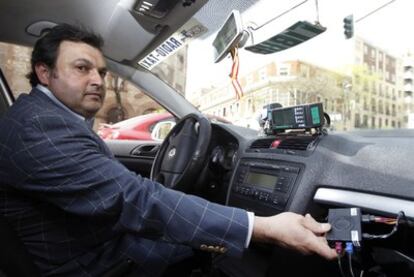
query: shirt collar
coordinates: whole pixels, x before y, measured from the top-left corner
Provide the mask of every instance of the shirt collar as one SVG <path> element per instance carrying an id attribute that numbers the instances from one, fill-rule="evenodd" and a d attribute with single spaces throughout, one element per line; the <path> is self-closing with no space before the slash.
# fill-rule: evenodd
<path id="1" fill-rule="evenodd" d="M 54 95 L 48 88 L 42 85 L 39 84 L 35 87 L 49 97 L 52 101 L 67 111 L 83 121 L 84 121 L 92 127 L 94 119 L 93 118 L 89 119 L 87 119 L 84 117 L 76 113 L 70 109 L 59 100 Z"/>

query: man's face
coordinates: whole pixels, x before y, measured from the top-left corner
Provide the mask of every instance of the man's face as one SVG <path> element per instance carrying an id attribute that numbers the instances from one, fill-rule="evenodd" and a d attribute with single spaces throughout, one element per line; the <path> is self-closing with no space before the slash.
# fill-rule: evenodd
<path id="1" fill-rule="evenodd" d="M 105 87 L 104 78 L 107 70 L 106 69 L 105 61 L 101 52 L 97 49 L 85 43 L 79 42 L 63 41 L 59 47 L 55 68 L 53 69 L 47 69 L 45 74 L 46 78 L 44 79 L 39 78 L 60 101 L 73 111 L 87 118 L 93 117 L 103 105 L 105 94 Z"/>

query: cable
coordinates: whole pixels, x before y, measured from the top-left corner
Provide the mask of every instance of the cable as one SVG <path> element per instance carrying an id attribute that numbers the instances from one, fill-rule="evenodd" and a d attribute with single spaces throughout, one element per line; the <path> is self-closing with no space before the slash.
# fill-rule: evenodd
<path id="1" fill-rule="evenodd" d="M 353 246 L 351 242 L 346 242 L 346 245 L 345 250 L 347 254 L 348 258 L 349 271 L 352 277 L 355 277 L 353 270 L 352 262 Z"/>
<path id="2" fill-rule="evenodd" d="M 349 270 L 351 274 L 352 277 L 355 277 L 353 270 L 352 261 L 352 254 L 348 253 L 347 257 L 348 255 Z"/>
<path id="3" fill-rule="evenodd" d="M 399 223 L 402 217 L 404 217 L 406 220 L 407 221 L 406 217 L 403 211 L 400 211 L 395 221 L 395 224 L 393 228 L 389 233 L 385 234 L 377 235 L 365 233 L 362 234 L 362 237 L 366 239 L 385 239 L 389 237 L 395 233 L 398 229 Z"/>
<path id="4" fill-rule="evenodd" d="M 379 223 L 390 224 L 394 225 L 396 223 L 397 219 L 398 218 L 393 218 L 378 216 L 368 214 L 364 214 L 361 219 L 362 221 L 362 223 L 368 223 L 372 222 Z M 411 220 L 407 218 L 405 214 L 403 214 L 402 219 L 401 219 L 399 224 L 404 224 L 408 226 L 409 227 L 414 227 L 414 222 Z"/>
<path id="5" fill-rule="evenodd" d="M 356 20 L 355 19 L 355 23 L 359 22 L 371 15 L 383 8 L 395 1 L 396 0 L 392 0 L 388 2 L 374 10 L 370 12 L 364 16 Z"/>
<path id="6" fill-rule="evenodd" d="M 395 253 L 406 259 L 412 263 L 414 263 L 414 259 L 409 256 L 408 256 L 401 252 L 397 250 L 393 250 Z"/>
<path id="7" fill-rule="evenodd" d="M 396 223 L 396 218 L 381 217 L 379 216 L 371 215 L 367 214 L 362 216 L 362 222 L 366 223 L 373 222 L 377 223 L 392 224 L 392 225 Z"/>
<path id="8" fill-rule="evenodd" d="M 315 0 L 316 12 L 317 17 L 316 22 L 319 23 L 319 13 L 318 0 Z"/>
<path id="9" fill-rule="evenodd" d="M 345 276 L 342 265 L 341 259 L 343 255 L 343 253 L 342 242 L 337 241 L 336 243 L 335 241 L 335 248 L 337 255 L 338 266 L 342 277 L 346 277 Z"/>
<path id="10" fill-rule="evenodd" d="M 404 214 L 403 213 L 403 218 L 400 223 L 400 224 L 404 224 L 408 226 L 410 228 L 414 228 L 414 221 L 411 220 L 407 218 L 408 217 Z"/>
<path id="11" fill-rule="evenodd" d="M 280 17 L 297 8 L 308 1 L 309 0 L 304 0 L 304 1 L 300 3 L 285 11 L 273 18 L 272 18 L 266 22 L 257 27 L 253 27 L 249 26 L 248 29 L 255 31 L 259 29 L 276 19 Z"/>
<path id="12" fill-rule="evenodd" d="M 342 277 L 346 277 L 345 276 L 342 266 L 341 259 L 340 255 L 337 255 L 338 264 L 340 272 Z"/>

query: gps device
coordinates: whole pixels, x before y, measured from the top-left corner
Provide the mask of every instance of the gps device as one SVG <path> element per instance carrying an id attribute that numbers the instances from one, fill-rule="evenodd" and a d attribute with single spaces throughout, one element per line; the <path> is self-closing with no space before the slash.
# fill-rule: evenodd
<path id="1" fill-rule="evenodd" d="M 223 25 L 218 32 L 213 42 L 214 52 L 214 58 L 215 64 L 221 60 L 228 54 L 231 49 L 239 43 L 243 36 L 243 30 L 240 13 L 236 10 L 233 10 Z"/>
<path id="2" fill-rule="evenodd" d="M 289 107 L 272 109 L 268 113 L 268 117 L 270 121 L 270 126 L 272 131 L 276 133 L 281 132 L 288 129 L 304 129 L 319 128 L 324 125 L 324 115 L 322 103 L 315 103 L 313 104 L 307 104 Z"/>

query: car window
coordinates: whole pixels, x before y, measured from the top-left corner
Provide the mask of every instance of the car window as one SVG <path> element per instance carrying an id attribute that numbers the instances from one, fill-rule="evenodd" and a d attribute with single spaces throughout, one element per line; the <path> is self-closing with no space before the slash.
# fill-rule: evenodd
<path id="1" fill-rule="evenodd" d="M 106 79 L 107 92 L 105 102 L 103 106 L 96 116 L 94 124 L 94 129 L 102 138 L 115 139 L 120 139 L 125 138 L 135 140 L 152 140 L 150 127 L 154 125 L 160 120 L 164 120 L 165 116 L 160 118 L 158 115 L 166 112 L 158 103 L 146 95 L 144 91 L 138 88 L 114 74 L 108 73 Z M 32 48 L 20 46 L 12 44 L 0 43 L 0 65 L 13 93 L 16 98 L 23 93 L 28 93 L 31 89 L 30 85 L 25 76 L 30 70 L 30 57 Z M 168 128 L 162 128 L 160 135 L 156 136 L 157 140 L 162 140 Z M 147 129 L 143 128 L 138 132 L 129 131 L 146 124 L 149 125 Z M 180 88 L 178 80 L 175 85 Z M 123 132 L 128 133 L 124 136 Z"/>
<path id="2" fill-rule="evenodd" d="M 151 133 L 151 126 L 164 119 L 172 116 L 165 111 L 166 110 L 151 98 L 147 96 L 144 90 L 138 88 L 126 81 L 113 74 L 109 74 L 107 78 L 107 96 L 103 107 L 98 113 L 95 120 L 94 128 L 103 139 L 114 139 L 121 140 L 125 139 L 132 140 L 153 140 Z"/>
<path id="3" fill-rule="evenodd" d="M 31 48 L 12 44 L 4 43 L 0 43 L 0 65 L 5 76 L 12 91 L 15 98 L 16 98 L 22 93 L 26 93 L 30 91 L 31 87 L 28 81 L 25 76 L 30 70 L 30 58 Z"/>

